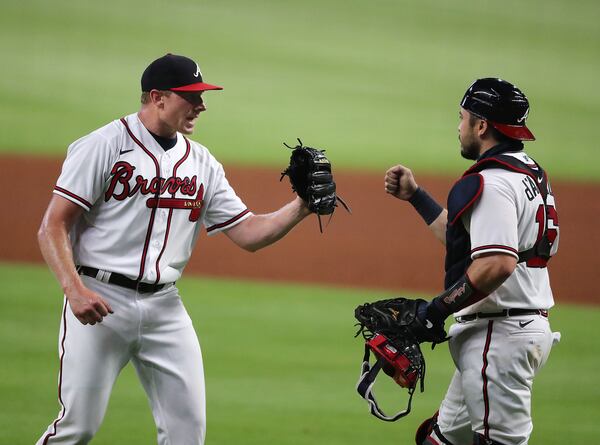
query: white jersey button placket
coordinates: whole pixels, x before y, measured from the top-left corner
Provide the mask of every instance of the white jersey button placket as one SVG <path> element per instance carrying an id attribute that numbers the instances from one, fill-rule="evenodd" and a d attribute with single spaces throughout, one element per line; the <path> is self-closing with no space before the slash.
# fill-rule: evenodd
<path id="1" fill-rule="evenodd" d="M 172 165 L 169 154 L 167 153 L 162 157 L 161 162 L 161 169 L 163 178 L 167 179 L 168 178 L 172 175 Z"/>

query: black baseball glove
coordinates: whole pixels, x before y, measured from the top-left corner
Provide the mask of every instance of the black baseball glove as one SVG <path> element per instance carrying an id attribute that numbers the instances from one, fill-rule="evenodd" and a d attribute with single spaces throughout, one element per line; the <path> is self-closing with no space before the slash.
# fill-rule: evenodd
<path id="1" fill-rule="evenodd" d="M 424 392 L 425 360 L 420 348 L 420 343 L 425 342 L 439 343 L 446 340 L 446 334 L 442 326 L 435 326 L 425 318 L 427 302 L 421 299 L 394 298 L 361 305 L 355 309 L 355 316 L 360 327 L 356 335 L 362 334 L 366 342 L 361 372 L 357 386 L 357 391 L 369 404 L 371 414 L 385 421 L 394 421 L 410 414 L 412 397 L 420 380 L 420 391 Z M 400 386 L 408 389 L 409 397 L 407 408 L 391 416 L 386 415 L 378 405 L 373 390 L 374 383 L 380 368 Z M 371 352 L 378 358 L 374 365 L 370 365 L 369 358 Z"/>
<path id="2" fill-rule="evenodd" d="M 361 326 L 359 332 L 368 331 L 372 333 L 380 333 L 389 338 L 399 337 L 411 339 L 418 343 L 426 342 L 441 343 L 448 339 L 443 325 L 434 324 L 427 319 L 426 315 L 427 301 L 419 299 L 393 298 L 393 299 L 382 300 L 358 306 L 355 311 L 355 317 Z"/>
<path id="3" fill-rule="evenodd" d="M 280 182 L 284 176 L 288 176 L 293 190 L 306 202 L 309 210 L 319 216 L 319 225 L 322 232 L 321 215 L 332 215 L 339 201 L 349 213 L 349 208 L 346 204 L 336 193 L 336 185 L 333 179 L 331 164 L 322 150 L 306 146 L 298 138 L 298 145 L 294 147 L 284 144 L 288 148 L 292 149 L 289 166 L 281 174 Z"/>

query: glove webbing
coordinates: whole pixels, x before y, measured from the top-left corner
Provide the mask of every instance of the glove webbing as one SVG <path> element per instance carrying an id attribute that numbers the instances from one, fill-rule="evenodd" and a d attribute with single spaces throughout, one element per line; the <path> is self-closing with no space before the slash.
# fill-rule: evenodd
<path id="1" fill-rule="evenodd" d="M 358 382 L 356 388 L 361 397 L 369 403 L 371 414 L 384 421 L 391 422 L 396 421 L 410 413 L 412 400 L 416 387 L 408 388 L 409 398 L 406 409 L 397 413 L 393 416 L 387 416 L 379 407 L 373 391 L 373 387 L 377 376 L 383 365 L 384 359 L 380 358 L 376 361 L 372 367 L 369 362 L 370 354 L 370 348 L 365 344 L 365 352 Z M 421 393 L 424 389 L 424 384 L 421 378 Z"/>
<path id="2" fill-rule="evenodd" d="M 336 200 L 342 203 L 342 204 L 346 211 L 350 213 L 352 213 L 351 209 L 350 208 L 343 200 L 340 196 L 336 194 Z M 320 233 L 323 233 L 323 228 L 321 218 L 321 216 L 318 212 L 317 214 L 319 225 Z M 333 216 L 332 212 L 329 217 L 325 226 L 326 227 L 328 226 Z"/>

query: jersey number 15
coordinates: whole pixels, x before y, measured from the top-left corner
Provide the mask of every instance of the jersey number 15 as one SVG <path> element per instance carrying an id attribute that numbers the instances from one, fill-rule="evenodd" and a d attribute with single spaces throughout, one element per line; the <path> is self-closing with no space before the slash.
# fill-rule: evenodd
<path id="1" fill-rule="evenodd" d="M 559 227 L 558 214 L 554 206 L 547 204 L 547 216 L 548 220 L 547 227 L 547 237 L 550 243 L 551 249 L 559 233 Z M 546 213 L 545 206 L 541 203 L 536 212 L 536 222 L 538 227 L 537 242 L 542 238 L 546 224 Z M 528 267 L 546 267 L 547 259 L 539 257 L 534 257 L 526 262 Z"/>

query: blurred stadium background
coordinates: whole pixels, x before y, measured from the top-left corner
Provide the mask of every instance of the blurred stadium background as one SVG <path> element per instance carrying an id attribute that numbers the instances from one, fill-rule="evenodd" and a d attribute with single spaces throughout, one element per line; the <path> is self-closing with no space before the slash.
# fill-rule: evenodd
<path id="1" fill-rule="evenodd" d="M 599 117 L 600 3 L 590 0 L 475 1 L 309 0 L 299 2 L 266 0 L 80 1 L 3 0 L 0 18 L 0 48 L 2 56 L 0 83 L 0 155 L 22 156 L 22 184 L 1 184 L 5 194 L 37 183 L 26 172 L 27 156 L 62 158 L 69 142 L 115 118 L 138 109 L 140 73 L 150 61 L 168 52 L 185 54 L 199 60 L 206 81 L 225 86 L 224 92 L 207 95 L 209 112 L 201 116 L 195 138 L 205 144 L 226 166 L 282 168 L 282 141 L 296 138 L 325 147 L 340 171 L 379 175 L 391 164 L 403 161 L 418 173 L 454 178 L 466 168 L 456 151 L 457 102 L 474 77 L 499 76 L 515 82 L 533 102 L 529 123 L 538 138 L 527 150 L 545 166 L 555 180 L 586 185 L 586 190 L 598 190 L 600 153 L 593 132 Z M 371 417 L 353 389 L 363 348 L 353 336 L 352 308 L 358 303 L 383 296 L 381 290 L 185 276 L 180 286 L 204 350 L 208 398 L 208 444 L 316 444 L 411 443 L 416 426 L 436 409 L 453 369 L 444 347 L 428 353 L 427 393 L 416 395 L 412 416 L 390 426 Z M 56 340 L 61 302 L 59 288 L 43 264 L 8 263 L 2 252 L 12 234 L 0 235 L 0 335 L 2 342 L 0 365 L 0 444 L 32 444 L 58 412 L 56 397 Z M 600 392 L 595 380 L 600 348 L 594 337 L 600 314 L 595 305 L 569 305 L 567 295 L 552 315 L 554 329 L 562 331 L 563 339 L 535 383 L 533 444 L 587 443 L 599 438 Z M 129 366 L 115 388 L 107 416 L 94 444 L 154 444 L 154 426 L 141 388 Z M 390 410 L 404 406 L 405 394 L 382 381 L 379 393 Z M 581 206 L 598 205 L 598 194 L 581 195 Z M 596 258 L 581 258 L 582 262 L 599 264 Z M 590 287 L 590 303 L 596 299 L 596 290 Z M 396 289 L 414 295 L 420 289 Z M 294 257 L 282 258 L 293 268 Z M 12 211 L 4 208 L 1 219 Z"/>

